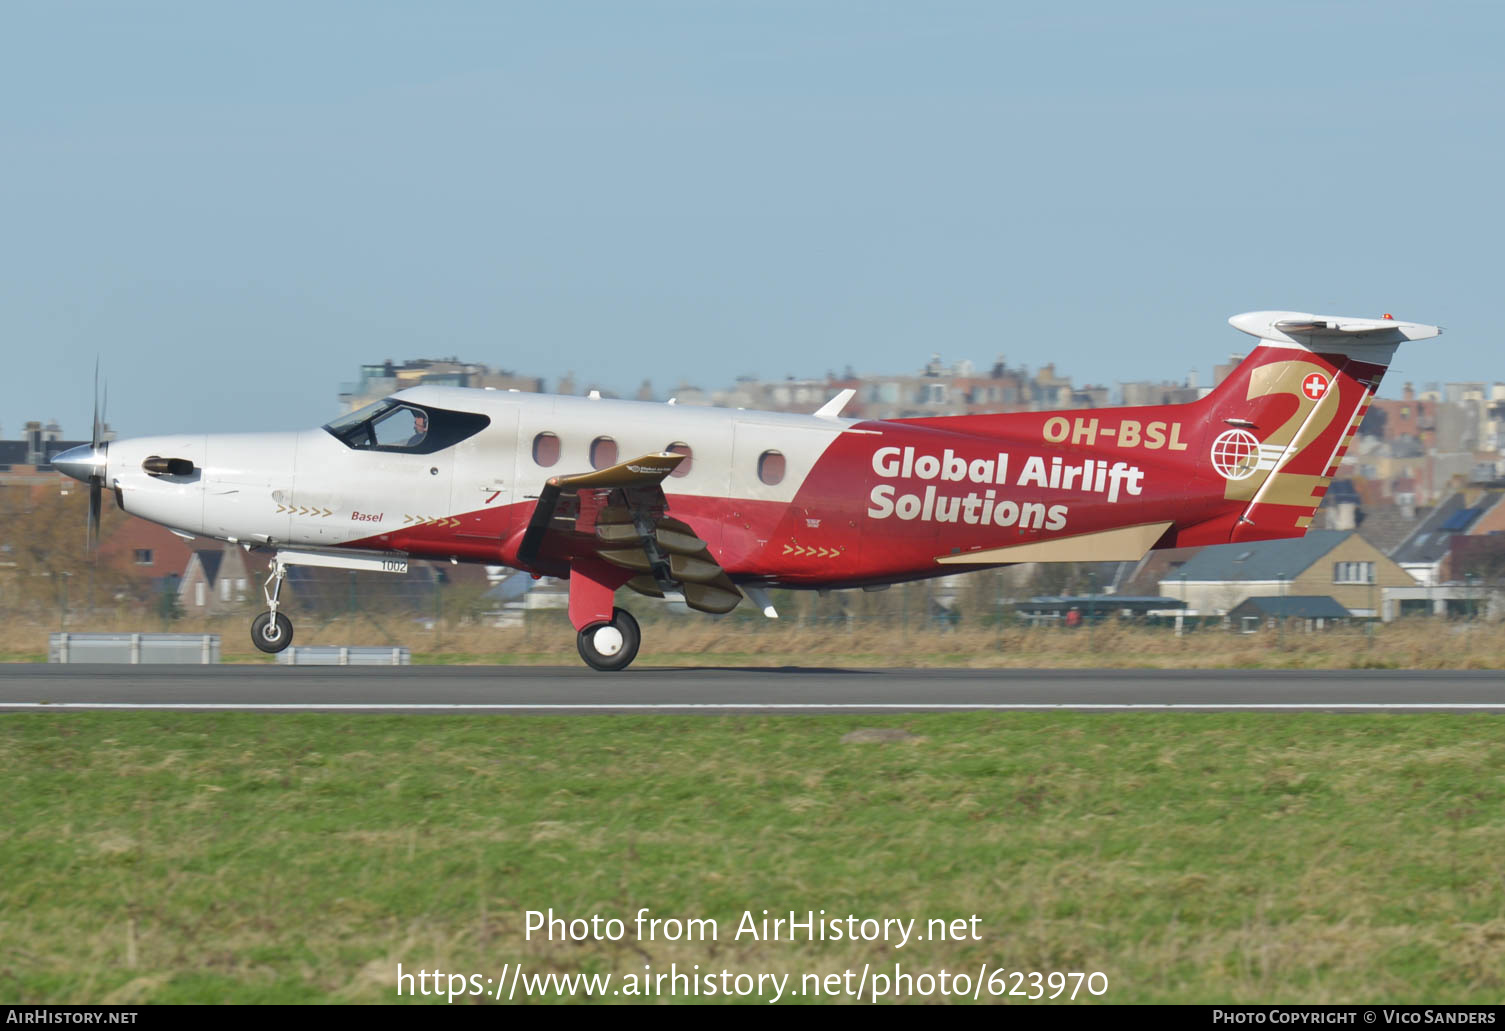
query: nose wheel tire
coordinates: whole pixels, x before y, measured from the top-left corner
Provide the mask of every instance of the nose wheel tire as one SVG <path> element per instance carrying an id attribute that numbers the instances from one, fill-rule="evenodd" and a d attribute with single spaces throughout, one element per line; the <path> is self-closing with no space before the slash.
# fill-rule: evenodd
<path id="1" fill-rule="evenodd" d="M 281 613 L 276 613 L 275 620 L 270 613 L 262 613 L 253 622 L 251 629 L 251 639 L 255 647 L 264 653 L 278 653 L 289 646 L 293 639 L 293 627 L 289 618 Z"/>
<path id="2" fill-rule="evenodd" d="M 641 639 L 639 626 L 633 616 L 624 609 L 615 608 L 611 622 L 599 622 L 586 627 L 577 634 L 577 648 L 583 660 L 594 669 L 602 671 L 616 671 L 626 668 L 637 655 Z"/>

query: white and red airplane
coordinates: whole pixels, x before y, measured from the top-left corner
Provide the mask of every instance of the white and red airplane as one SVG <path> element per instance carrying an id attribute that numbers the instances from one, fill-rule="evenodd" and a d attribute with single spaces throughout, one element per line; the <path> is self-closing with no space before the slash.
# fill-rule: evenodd
<path id="1" fill-rule="evenodd" d="M 621 586 L 658 598 L 673 591 L 701 612 L 725 613 L 747 596 L 773 617 L 765 588 L 865 588 L 1020 562 L 1136 560 L 1152 549 L 1302 536 L 1312 519 L 1399 342 L 1438 336 L 1438 327 L 1397 321 L 1266 311 L 1234 316 L 1231 325 L 1260 339 L 1254 351 L 1205 398 L 1181 405 L 860 421 L 839 418 L 849 390 L 808 416 L 433 386 L 415 386 L 307 432 L 157 436 L 92 444 L 58 455 L 54 466 L 91 486 L 91 530 L 107 487 L 123 510 L 187 534 L 234 542 L 270 557 L 266 612 L 253 621 L 252 640 L 264 652 L 280 651 L 292 642 L 293 627 L 277 601 L 287 566 L 298 564 L 405 572 L 410 558 L 498 564 L 569 580 L 569 614 L 582 658 L 597 670 L 625 669 L 640 649 L 639 625 L 613 598 Z"/>

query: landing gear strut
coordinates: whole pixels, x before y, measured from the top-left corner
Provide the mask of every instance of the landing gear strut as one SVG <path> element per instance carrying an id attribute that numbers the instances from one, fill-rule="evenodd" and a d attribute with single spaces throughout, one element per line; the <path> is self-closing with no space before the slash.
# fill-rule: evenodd
<path id="1" fill-rule="evenodd" d="M 268 605 L 269 611 L 258 616 L 252 623 L 251 632 L 252 644 L 264 653 L 278 653 L 289 646 L 293 639 L 293 625 L 288 617 L 278 612 L 280 590 L 286 575 L 286 566 L 278 556 L 273 561 L 273 569 L 264 586 L 264 592 Z"/>
<path id="2" fill-rule="evenodd" d="M 615 671 L 623 669 L 633 661 L 638 652 L 641 638 L 639 626 L 634 617 L 624 609 L 614 608 L 611 620 L 593 623 L 581 629 L 577 635 L 577 648 L 584 661 L 594 669 L 602 671 Z"/>

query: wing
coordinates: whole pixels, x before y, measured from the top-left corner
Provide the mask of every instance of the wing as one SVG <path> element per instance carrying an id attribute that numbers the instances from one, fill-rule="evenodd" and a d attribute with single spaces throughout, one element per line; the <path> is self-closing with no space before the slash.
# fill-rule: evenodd
<path id="1" fill-rule="evenodd" d="M 544 487 L 519 547 L 519 560 L 532 567 L 555 568 L 589 558 L 599 559 L 635 574 L 625 585 L 643 594 L 662 598 L 667 591 L 682 592 L 689 607 L 718 614 L 734 609 L 743 596 L 690 526 L 667 515 L 668 505 L 661 483 L 686 456 L 671 452 L 652 453 L 594 472 L 549 478 Z"/>

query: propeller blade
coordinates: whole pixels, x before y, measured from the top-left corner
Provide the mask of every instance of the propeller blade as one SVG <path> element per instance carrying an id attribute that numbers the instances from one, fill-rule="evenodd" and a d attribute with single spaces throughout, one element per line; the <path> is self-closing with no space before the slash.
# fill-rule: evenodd
<path id="1" fill-rule="evenodd" d="M 98 544 L 102 504 L 102 482 L 95 476 L 89 480 L 89 503 L 87 533 L 87 546 L 91 556 Z"/>
<path id="2" fill-rule="evenodd" d="M 101 427 L 99 381 L 99 360 L 97 356 L 94 373 L 93 418 L 91 440 L 92 448 L 97 451 L 101 441 Z"/>
<path id="3" fill-rule="evenodd" d="M 95 473 L 88 476 L 89 502 L 86 538 L 87 549 L 91 558 L 98 544 L 101 524 L 103 479 L 96 467 Z M 100 360 L 97 355 L 95 364 L 91 442 L 91 459 L 97 462 L 102 443 L 104 420 L 100 394 Z M 107 407 L 108 389 L 106 385 L 104 406 Z"/>

